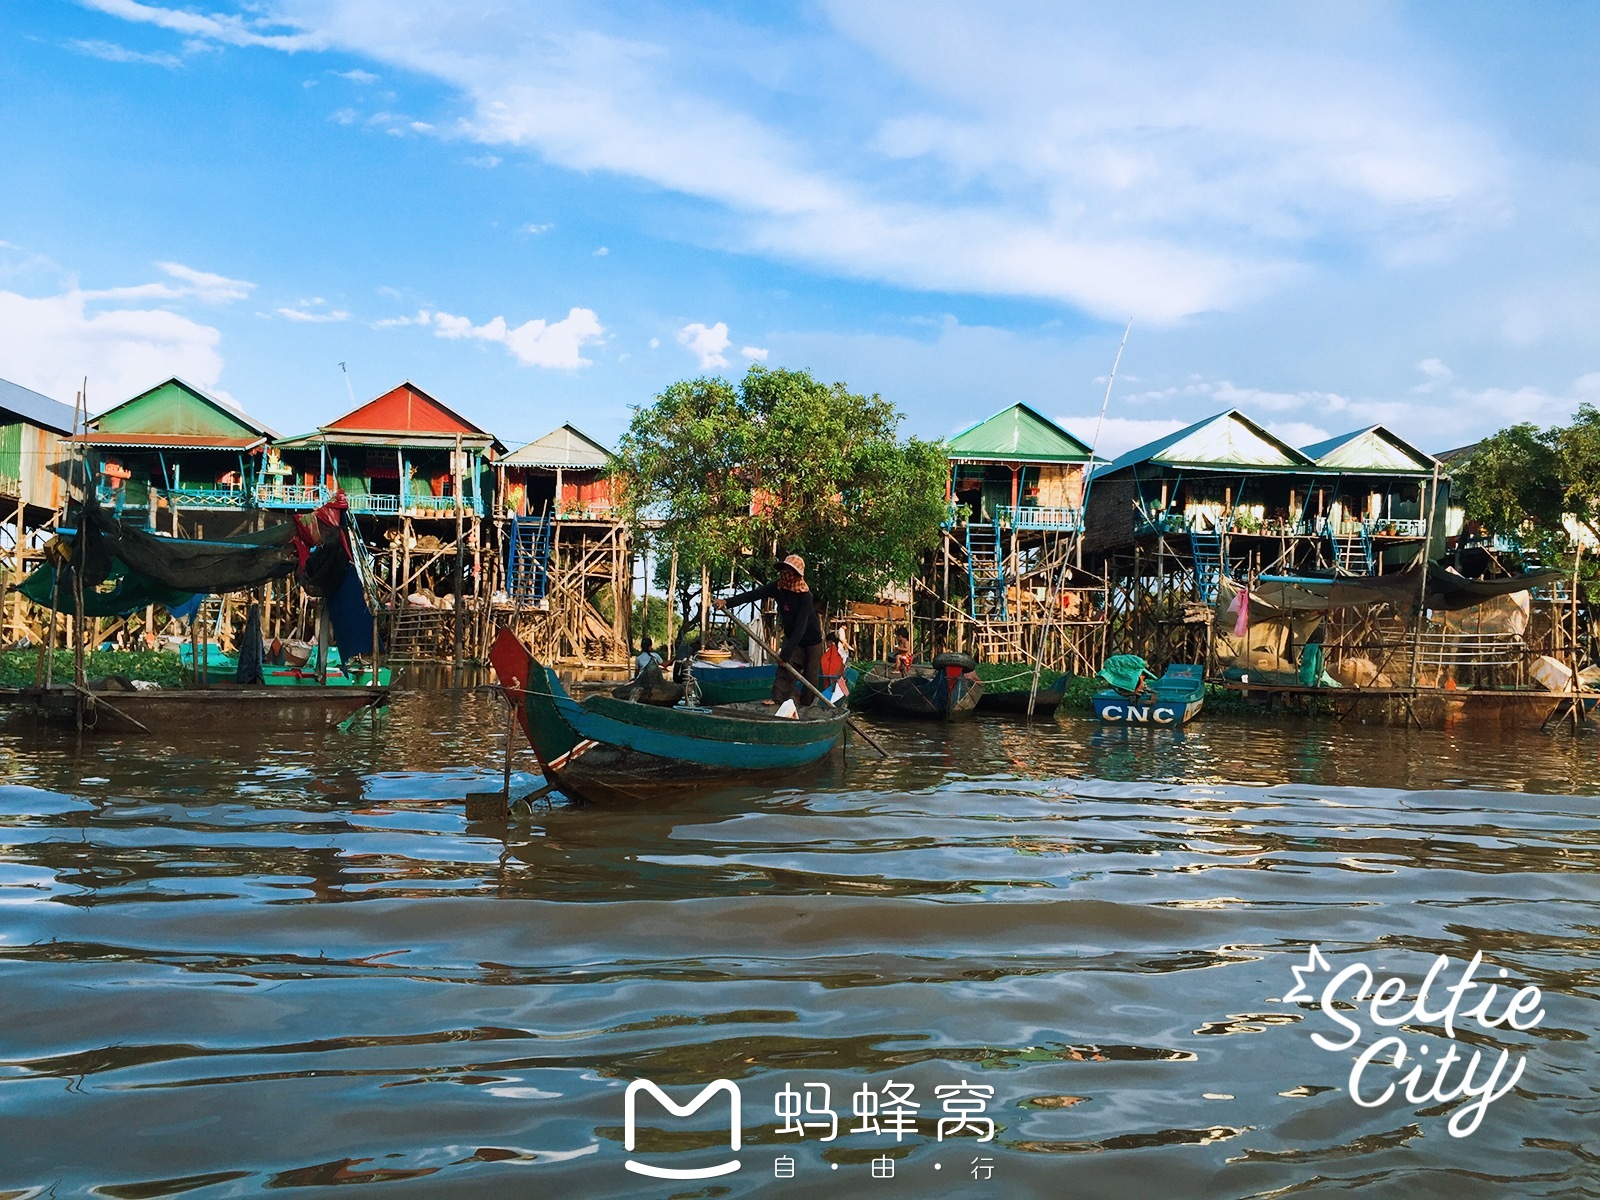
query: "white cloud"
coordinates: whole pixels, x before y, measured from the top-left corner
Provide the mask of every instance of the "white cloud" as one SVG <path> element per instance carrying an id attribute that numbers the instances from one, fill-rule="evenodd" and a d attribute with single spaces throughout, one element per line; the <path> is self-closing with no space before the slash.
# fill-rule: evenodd
<path id="1" fill-rule="evenodd" d="M 429 325 L 432 320 L 432 313 L 425 309 L 420 311 L 414 316 L 381 319 L 371 323 L 371 327 L 375 329 Z M 395 289 L 385 289 L 393 293 Z M 393 298 L 398 298 L 397 292 Z"/>
<path id="2" fill-rule="evenodd" d="M 813 43 L 713 20 L 691 44 L 677 26 L 590 9 L 504 9 L 468 16 L 443 0 L 377 5 L 364 0 L 279 0 L 275 23 L 252 17 L 211 17 L 124 0 L 91 0 L 107 12 L 231 44 L 337 48 L 438 79 L 465 95 L 471 115 L 451 132 L 496 147 L 522 147 L 571 170 L 615 172 L 723 206 L 727 246 L 899 286 L 1061 301 L 1099 315 L 1172 323 L 1191 313 L 1242 306 L 1313 266 L 1328 245 L 1366 247 L 1393 264 L 1446 254 L 1457 236 L 1503 215 L 1504 153 L 1452 110 L 1435 63 L 1395 31 L 1400 23 L 1378 6 L 1335 17 L 1319 10 L 1259 9 L 1246 39 L 1222 15 L 1172 5 L 1133 39 L 1092 10 L 951 3 L 930 8 L 910 0 L 827 4 L 829 52 L 871 65 L 850 88 L 807 78 Z M 823 89 L 834 122 L 786 121 L 774 111 L 811 111 L 808 88 Z"/>
<path id="3" fill-rule="evenodd" d="M 74 290 L 51 296 L 33 297 L 0 290 L 0 327 L 7 331 L 0 343 L 0 376 L 55 398 L 70 398 L 88 377 L 91 408 L 98 412 L 174 375 L 214 392 L 223 368 L 218 330 L 164 309 L 107 305 L 100 299 L 118 289 L 97 293 Z"/>
<path id="4" fill-rule="evenodd" d="M 1098 413 L 1083 415 L 1064 415 L 1051 418 L 1087 444 L 1093 442 L 1098 425 L 1100 437 L 1096 452 L 1102 458 L 1113 459 L 1130 450 L 1183 427 L 1186 422 L 1170 418 L 1133 418 L 1109 416 L 1100 425 Z"/>
<path id="5" fill-rule="evenodd" d="M 254 283 L 237 280 L 218 274 L 200 271 L 175 262 L 158 262 L 158 266 L 170 276 L 180 281 L 184 288 L 179 291 L 179 295 L 191 295 L 206 304 L 224 304 L 237 300 L 246 300 L 255 287 Z"/>
<path id="6" fill-rule="evenodd" d="M 531 235 L 538 236 L 553 230 L 555 227 L 553 223 L 530 223 L 523 227 L 525 232 Z"/>
<path id="7" fill-rule="evenodd" d="M 328 40 L 322 33 L 291 32 L 266 32 L 282 24 L 261 19 L 222 14 L 206 15 L 141 3 L 136 0 L 80 0 L 86 6 L 129 21 L 149 24 L 195 38 L 237 46 L 267 47 L 292 52 L 327 48 Z"/>
<path id="8" fill-rule="evenodd" d="M 1454 372 L 1438 358 L 1426 358 L 1416 364 L 1417 368 L 1426 378 L 1424 382 L 1415 386 L 1411 389 L 1414 394 L 1427 394 L 1433 392 L 1441 385 L 1449 382 L 1454 376 Z"/>
<path id="9" fill-rule="evenodd" d="M 652 337 L 649 342 L 649 346 L 652 350 L 660 348 L 661 340 L 657 337 Z"/>
<path id="10" fill-rule="evenodd" d="M 334 73 L 339 77 L 361 85 L 369 85 L 378 82 L 379 76 L 373 73 L 359 69 L 352 69 L 346 71 Z"/>
<path id="11" fill-rule="evenodd" d="M 589 365 L 591 360 L 582 357 L 581 351 L 586 344 L 600 341 L 605 331 L 594 311 L 574 306 L 563 320 L 552 322 L 536 318 L 512 329 L 501 315 L 482 325 L 474 325 L 469 318 L 438 312 L 431 316 L 436 337 L 452 339 L 467 338 L 502 344 L 524 365 L 570 370 Z"/>
<path id="12" fill-rule="evenodd" d="M 503 160 L 500 156 L 494 155 L 471 156 L 465 159 L 467 165 L 483 169 L 492 169 L 500 165 Z"/>
<path id="13" fill-rule="evenodd" d="M 294 306 L 279 307 L 274 311 L 280 316 L 292 321 L 304 323 L 334 323 L 346 321 L 351 317 L 349 311 L 332 309 L 324 298 L 317 297 L 297 301 Z"/>
<path id="14" fill-rule="evenodd" d="M 730 344 L 726 322 L 719 322 L 710 328 L 700 323 L 690 323 L 679 330 L 677 337 L 679 343 L 687 347 L 698 357 L 700 369 L 707 370 L 717 367 L 726 367 L 729 363 L 724 353 Z"/>
<path id="15" fill-rule="evenodd" d="M 1326 440 L 1333 435 L 1330 431 L 1314 423 L 1301 421 L 1268 421 L 1263 423 L 1268 431 L 1290 446 L 1298 448 Z"/>
<path id="16" fill-rule="evenodd" d="M 346 107 L 337 110 L 330 115 L 329 119 L 341 125 L 353 125 L 360 119 L 358 114 L 354 109 Z"/>
<path id="17" fill-rule="evenodd" d="M 769 351 L 765 348 L 750 346 L 741 347 L 740 354 L 744 357 L 752 361 L 766 362 L 769 355 Z"/>
<path id="18" fill-rule="evenodd" d="M 68 43 L 69 48 L 79 53 L 112 62 L 153 65 L 168 69 L 175 69 L 182 66 L 182 60 L 177 56 L 164 52 L 141 52 L 132 50 L 115 43 L 99 40 L 75 40 Z"/>
<path id="19" fill-rule="evenodd" d="M 604 257 L 610 254 L 607 246 L 601 246 L 592 252 L 594 257 Z"/>

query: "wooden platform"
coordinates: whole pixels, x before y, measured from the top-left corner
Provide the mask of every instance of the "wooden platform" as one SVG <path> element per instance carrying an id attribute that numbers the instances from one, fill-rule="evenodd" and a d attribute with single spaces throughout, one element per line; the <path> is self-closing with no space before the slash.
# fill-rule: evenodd
<path id="1" fill-rule="evenodd" d="M 1213 679 L 1219 687 L 1266 704 L 1314 699 L 1330 704 L 1341 722 L 1350 718 L 1383 723 L 1416 724 L 1420 727 L 1442 727 L 1464 720 L 1543 727 L 1558 717 L 1581 724 L 1600 695 L 1532 690 L 1492 690 L 1417 688 L 1337 688 Z"/>

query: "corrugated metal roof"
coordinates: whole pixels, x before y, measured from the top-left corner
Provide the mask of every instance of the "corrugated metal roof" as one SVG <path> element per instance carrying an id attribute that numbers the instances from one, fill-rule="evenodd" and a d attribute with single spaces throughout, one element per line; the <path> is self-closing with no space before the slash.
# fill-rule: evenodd
<path id="1" fill-rule="evenodd" d="M 1126 453 L 1098 472 L 1103 475 L 1152 461 L 1164 465 L 1211 469 L 1245 468 L 1256 470 L 1302 470 L 1316 465 L 1306 455 L 1288 445 L 1236 410 L 1228 410 L 1201 420 Z"/>
<path id="2" fill-rule="evenodd" d="M 73 432 L 74 411 L 72 407 L 12 382 L 0 378 L 0 411 L 12 413 L 25 421 L 57 433 L 69 434 Z"/>
<path id="3" fill-rule="evenodd" d="M 252 450 L 265 444 L 268 439 L 264 437 L 242 438 L 211 437 L 202 435 L 101 433 L 93 432 L 64 439 L 70 442 L 106 447 L 120 447 L 150 449 L 199 449 Z"/>
<path id="4" fill-rule="evenodd" d="M 178 377 L 173 377 L 91 418 L 91 424 L 95 431 L 126 434 L 163 434 L 228 438 L 243 433 L 275 438 L 276 432 L 236 406 L 215 398 Z"/>
<path id="5" fill-rule="evenodd" d="M 398 386 L 321 427 L 322 433 L 342 435 L 351 433 L 388 435 L 394 437 L 462 434 L 469 445 L 474 436 L 487 439 L 502 454 L 506 448 L 494 435 L 471 422 L 408 380 Z"/>
<path id="6" fill-rule="evenodd" d="M 438 433 L 401 433 L 367 430 L 337 429 L 327 428 L 291 438 L 281 439 L 275 443 L 280 449 L 291 450 L 315 449 L 325 443 L 331 446 L 353 446 L 394 449 L 416 448 L 449 450 L 454 448 L 457 435 Z M 461 434 L 461 445 L 467 449 L 491 449 L 500 447 L 501 443 L 492 434 Z"/>
<path id="7" fill-rule="evenodd" d="M 1374 425 L 1301 448 L 1302 452 L 1323 467 L 1352 472 L 1391 474 L 1431 474 L 1437 464 L 1434 458 L 1406 442 L 1380 425 Z"/>
<path id="8" fill-rule="evenodd" d="M 989 417 L 952 438 L 948 444 L 948 457 L 952 459 L 981 459 L 1010 462 L 1087 462 L 1091 457 L 1090 448 L 1059 426 L 1025 404 L 1018 403 Z"/>
<path id="9" fill-rule="evenodd" d="M 584 469 L 604 469 L 610 461 L 610 450 L 569 423 L 563 425 L 520 448 L 502 460 L 502 465 L 514 467 L 534 467 Z"/>

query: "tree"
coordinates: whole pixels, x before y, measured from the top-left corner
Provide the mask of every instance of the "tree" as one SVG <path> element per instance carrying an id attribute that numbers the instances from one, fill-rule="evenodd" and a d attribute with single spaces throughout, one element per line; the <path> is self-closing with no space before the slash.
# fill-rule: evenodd
<path id="1" fill-rule="evenodd" d="M 1560 525 L 1562 490 L 1557 474 L 1557 456 L 1550 436 L 1531 423 L 1522 423 L 1502 430 L 1481 441 L 1464 464 L 1454 471 L 1453 487 L 1462 500 L 1465 519 L 1480 522 L 1489 532 L 1519 538 L 1533 529 L 1548 530 Z"/>
<path id="2" fill-rule="evenodd" d="M 1465 463 L 1453 471 L 1452 492 L 1460 499 L 1466 519 L 1481 523 L 1488 532 L 1512 539 L 1526 550 L 1535 550 L 1541 563 L 1575 573 L 1583 595 L 1592 602 L 1600 593 L 1600 569 L 1573 539 L 1574 532 L 1582 533 L 1590 547 L 1600 535 L 1600 409 L 1583 403 L 1570 424 L 1542 431 L 1529 422 L 1507 427 L 1479 443 Z"/>
<path id="3" fill-rule="evenodd" d="M 621 479 L 623 508 L 635 523 L 648 514 L 662 522 L 655 544 L 678 548 L 681 576 L 697 577 L 705 563 L 715 579 L 727 579 L 732 562 L 750 559 L 751 574 L 770 579 L 778 558 L 797 551 L 809 561 L 807 580 L 826 605 L 875 597 L 885 584 L 907 580 L 919 567 L 923 551 L 935 547 L 945 512 L 946 459 L 941 444 L 897 437 L 901 415 L 883 398 L 852 393 L 842 384 L 824 385 L 806 371 L 770 369 L 756 363 L 736 386 L 718 377 L 675 382 L 636 414 L 615 455 L 613 470 Z"/>

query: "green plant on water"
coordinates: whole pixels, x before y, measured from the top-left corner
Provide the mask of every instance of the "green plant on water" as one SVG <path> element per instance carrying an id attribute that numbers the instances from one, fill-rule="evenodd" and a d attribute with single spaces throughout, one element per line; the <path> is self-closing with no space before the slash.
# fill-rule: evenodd
<path id="1" fill-rule="evenodd" d="M 113 675 L 154 682 L 166 687 L 181 686 L 185 680 L 185 671 L 178 655 L 156 651 L 96 650 L 86 656 L 86 673 L 90 679 Z M 0 688 L 32 687 L 39 676 L 40 654 L 37 648 L 0 652 Z M 57 681 L 71 680 L 74 670 L 73 652 L 69 649 L 58 649 L 53 653 L 52 674 Z"/>

